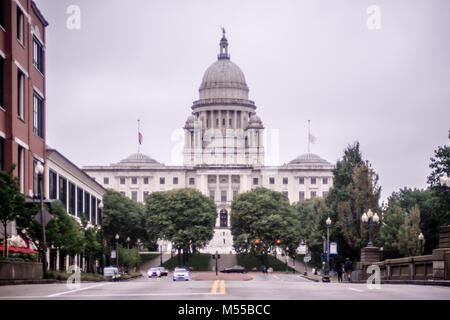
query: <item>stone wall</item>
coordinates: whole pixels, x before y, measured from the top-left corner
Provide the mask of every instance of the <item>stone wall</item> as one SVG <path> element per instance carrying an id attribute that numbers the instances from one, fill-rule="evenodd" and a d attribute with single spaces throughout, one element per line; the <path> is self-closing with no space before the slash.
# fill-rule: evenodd
<path id="1" fill-rule="evenodd" d="M 0 261 L 0 280 L 39 280 L 43 278 L 43 272 L 42 263 L 30 262 L 18 262 L 4 261 Z"/>

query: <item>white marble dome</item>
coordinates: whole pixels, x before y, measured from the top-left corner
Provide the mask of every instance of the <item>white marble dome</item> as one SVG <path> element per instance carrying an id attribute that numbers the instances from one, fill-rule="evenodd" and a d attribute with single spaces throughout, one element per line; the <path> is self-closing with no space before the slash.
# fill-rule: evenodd
<path id="1" fill-rule="evenodd" d="M 140 153 L 135 153 L 122 160 L 118 163 L 118 165 L 127 166 L 139 165 L 137 166 L 145 165 L 160 165 L 160 163 L 147 155 Z"/>
<path id="2" fill-rule="evenodd" d="M 288 165 L 327 165 L 325 166 L 331 165 L 329 162 L 317 155 L 312 153 L 307 153 L 297 157 L 297 158 L 289 162 Z"/>

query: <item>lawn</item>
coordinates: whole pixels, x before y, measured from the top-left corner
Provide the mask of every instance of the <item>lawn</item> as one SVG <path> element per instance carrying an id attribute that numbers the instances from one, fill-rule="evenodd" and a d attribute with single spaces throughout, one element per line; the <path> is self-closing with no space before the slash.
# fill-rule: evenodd
<path id="1" fill-rule="evenodd" d="M 209 263 L 211 259 L 211 255 L 209 254 L 204 254 L 196 253 L 187 258 L 187 262 L 183 265 L 186 267 L 190 267 L 195 271 L 208 271 L 209 269 Z M 163 263 L 164 267 L 169 270 L 173 270 L 176 266 L 182 265 L 182 263 L 180 264 L 178 260 L 178 255 L 174 255 L 173 258 L 170 259 Z M 182 261 L 182 259 L 179 260 Z"/>

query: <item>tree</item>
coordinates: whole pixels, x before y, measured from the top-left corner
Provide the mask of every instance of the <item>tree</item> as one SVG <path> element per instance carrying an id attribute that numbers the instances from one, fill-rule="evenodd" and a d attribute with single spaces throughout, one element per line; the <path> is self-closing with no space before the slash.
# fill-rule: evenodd
<path id="1" fill-rule="evenodd" d="M 392 259 L 402 257 L 399 248 L 399 241 L 398 237 L 399 231 L 405 220 L 405 210 L 397 203 L 393 202 L 389 202 L 389 205 L 383 213 L 383 217 L 381 223 L 379 237 L 375 243 L 380 247 L 383 247 L 384 254 L 384 258 L 388 259 Z"/>
<path id="2" fill-rule="evenodd" d="M 146 227 L 148 236 L 171 241 L 178 250 L 179 254 L 183 248 L 183 264 L 186 262 L 186 252 L 193 252 L 197 249 L 203 247 L 212 239 L 217 215 L 216 208 L 214 201 L 207 197 L 197 190 L 189 188 L 160 192 L 154 192 L 146 199 Z"/>
<path id="3" fill-rule="evenodd" d="M 264 260 L 277 244 L 277 240 L 281 241 L 279 246 L 286 252 L 291 255 L 295 254 L 300 242 L 300 221 L 298 216 L 286 196 L 279 192 L 272 191 L 265 188 L 257 188 L 248 192 L 240 194 L 233 200 L 231 207 L 231 230 L 234 242 L 234 247 L 237 252 L 245 252 L 247 249 L 247 239 L 250 246 L 250 251 Z M 254 243 L 256 239 L 260 240 L 258 244 Z"/>
<path id="4" fill-rule="evenodd" d="M 300 238 L 305 241 L 311 254 L 311 264 L 316 267 L 321 267 L 321 254 L 323 251 L 323 239 L 326 235 L 326 220 L 331 214 L 331 210 L 326 204 L 324 198 L 316 198 L 314 199 L 308 199 L 294 204 L 294 207 L 299 217 L 300 223 Z M 335 220 L 330 227 L 331 235 L 336 228 Z"/>
<path id="5" fill-rule="evenodd" d="M 0 170 L 0 221 L 4 229 L 4 251 L 3 255 L 5 256 L 7 251 L 7 226 L 8 222 L 12 221 L 18 217 L 24 211 L 25 207 L 25 196 L 20 193 L 20 189 L 17 177 L 13 176 L 13 172 L 16 165 L 12 164 L 8 172 Z"/>
<path id="6" fill-rule="evenodd" d="M 119 243 L 125 246 L 127 237 L 130 237 L 132 243 L 136 243 L 138 238 L 144 243 L 150 244 L 145 227 L 145 209 L 143 205 L 132 200 L 113 190 L 108 190 L 103 197 L 104 208 L 103 211 L 103 220 L 104 238 L 111 243 L 115 243 L 115 235 L 119 233 Z"/>
<path id="7" fill-rule="evenodd" d="M 419 243 L 418 237 L 421 232 L 420 227 L 420 208 L 416 205 L 406 216 L 404 222 L 401 226 L 399 230 L 398 237 L 398 248 L 400 252 L 403 256 L 414 256 L 420 254 Z"/>

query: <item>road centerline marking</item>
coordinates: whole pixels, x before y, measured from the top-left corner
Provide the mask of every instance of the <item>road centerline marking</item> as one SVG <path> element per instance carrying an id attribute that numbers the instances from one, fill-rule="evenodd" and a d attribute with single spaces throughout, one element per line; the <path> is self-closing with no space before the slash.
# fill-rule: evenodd
<path id="1" fill-rule="evenodd" d="M 220 285 L 220 294 L 225 294 L 226 292 L 225 285 L 225 281 L 223 280 L 221 280 Z"/>
<path id="2" fill-rule="evenodd" d="M 212 283 L 214 284 L 212 285 L 210 293 L 212 294 L 216 294 L 217 292 L 218 280 L 216 280 Z"/>

